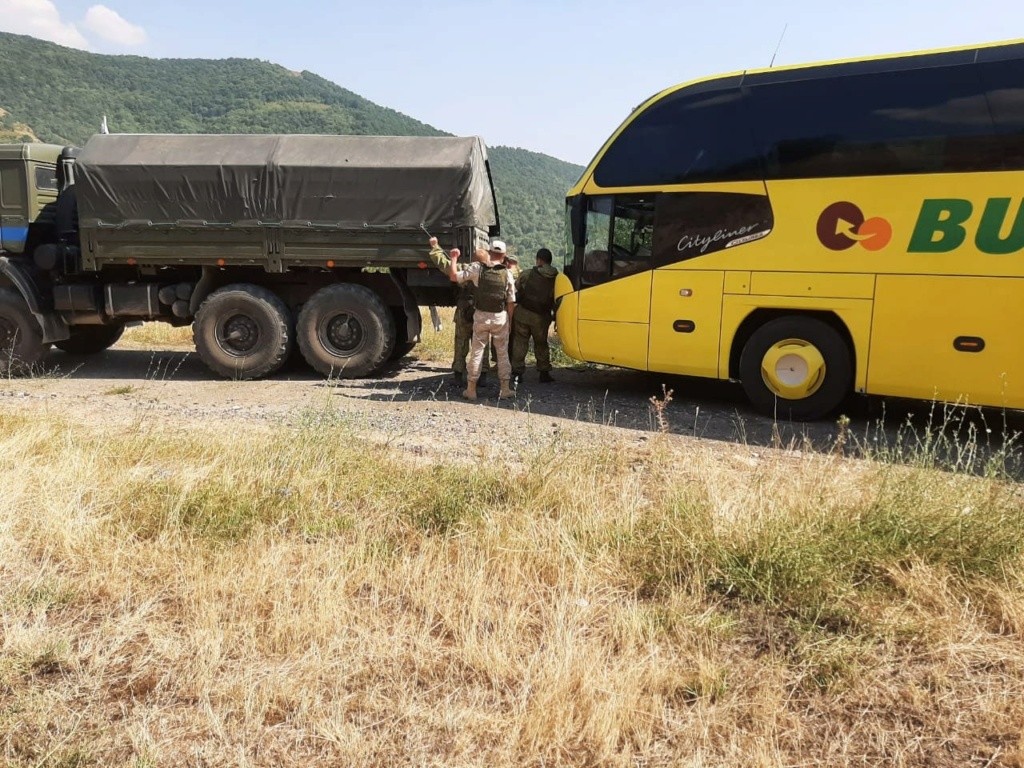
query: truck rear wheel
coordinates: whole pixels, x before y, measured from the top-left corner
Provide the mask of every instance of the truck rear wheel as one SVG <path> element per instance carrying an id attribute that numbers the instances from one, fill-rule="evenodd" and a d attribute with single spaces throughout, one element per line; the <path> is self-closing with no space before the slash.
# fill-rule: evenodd
<path id="1" fill-rule="evenodd" d="M 397 342 L 389 358 L 390 361 L 396 361 L 401 359 L 413 351 L 416 345 L 416 342 Z"/>
<path id="2" fill-rule="evenodd" d="M 388 307 L 376 293 L 364 286 L 353 284 L 335 284 L 321 289 L 304 304 L 298 318 L 297 329 L 297 341 L 305 359 L 314 369 L 325 376 L 348 377 L 366 376 L 380 369 L 388 360 L 395 346 L 396 332 L 393 316 Z"/>
<path id="3" fill-rule="evenodd" d="M 70 338 L 55 342 L 54 346 L 68 354 L 83 355 L 95 354 L 103 351 L 114 345 L 121 337 L 125 330 L 123 325 L 96 325 L 94 326 L 79 326 L 70 328 Z"/>
<path id="4" fill-rule="evenodd" d="M 42 360 L 49 347 L 43 340 L 41 327 L 22 296 L 16 291 L 10 288 L 0 288 L 0 375 L 19 375 L 31 372 Z"/>
<path id="5" fill-rule="evenodd" d="M 753 405 L 763 414 L 787 420 L 807 421 L 821 418 L 837 408 L 852 390 L 853 376 L 852 358 L 848 345 L 836 330 L 826 323 L 811 317 L 790 316 L 773 319 L 755 331 L 743 348 L 739 366 L 742 386 Z"/>
<path id="6" fill-rule="evenodd" d="M 198 309 L 193 327 L 193 336 L 196 349 L 201 359 L 213 371 L 224 378 L 255 379 L 272 374 L 282 366 L 290 354 L 294 341 L 294 332 L 291 312 L 281 299 L 270 291 L 260 286 L 245 284 L 232 284 L 213 292 Z"/>

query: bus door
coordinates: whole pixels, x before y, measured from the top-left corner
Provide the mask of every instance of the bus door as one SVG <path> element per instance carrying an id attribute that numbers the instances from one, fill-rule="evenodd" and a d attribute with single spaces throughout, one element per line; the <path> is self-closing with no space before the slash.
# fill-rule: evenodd
<path id="1" fill-rule="evenodd" d="M 657 200 L 649 355 L 649 370 L 666 373 L 717 378 L 729 374 L 719 369 L 723 309 L 726 294 L 745 293 L 749 277 L 740 270 L 725 270 L 736 261 L 732 255 L 767 236 L 773 227 L 773 215 L 763 182 L 743 182 L 722 186 L 721 190 L 670 192 L 660 194 Z"/>
<path id="2" fill-rule="evenodd" d="M 647 370 L 652 274 L 652 245 L 654 222 L 654 196 L 620 196 L 588 196 L 585 227 L 585 243 L 578 272 L 578 338 L 583 360 L 642 370 Z"/>

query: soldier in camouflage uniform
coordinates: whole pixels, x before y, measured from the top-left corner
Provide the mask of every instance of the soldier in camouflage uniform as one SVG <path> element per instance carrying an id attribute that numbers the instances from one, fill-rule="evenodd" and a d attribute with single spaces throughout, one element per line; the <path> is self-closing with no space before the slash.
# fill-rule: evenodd
<path id="1" fill-rule="evenodd" d="M 505 253 L 505 263 L 515 281 L 518 281 L 521 273 L 518 263 L 518 257 L 512 253 Z"/>
<path id="2" fill-rule="evenodd" d="M 475 286 L 471 280 L 459 284 L 459 288 L 453 321 L 454 325 L 454 353 L 452 365 L 453 379 L 456 384 L 463 385 L 466 379 L 467 361 L 473 329 L 474 298 Z M 449 268 L 450 260 L 438 244 L 437 238 L 430 237 L 430 259 L 439 269 L 447 275 Z M 489 367 L 488 361 L 485 356 L 481 369 L 481 380 L 477 383 L 481 385 Z M 459 265 L 463 269 L 467 267 Z"/>
<path id="3" fill-rule="evenodd" d="M 454 282 L 472 281 L 476 285 L 473 336 L 467 373 L 467 388 L 463 393 L 464 399 L 475 400 L 477 395 L 477 385 L 482 363 L 486 358 L 489 344 L 493 339 L 498 352 L 498 373 L 500 385 L 499 399 L 514 397 L 516 393 L 510 388 L 511 370 L 508 353 L 508 346 L 511 323 L 515 308 L 515 284 L 504 263 L 490 260 L 488 252 L 479 249 L 476 254 L 477 261 L 461 271 L 457 269 L 459 253 L 458 249 L 452 249 L 448 277 Z M 504 243 L 495 240 L 490 249 L 504 251 Z"/>
<path id="4" fill-rule="evenodd" d="M 551 265 L 552 257 L 550 250 L 541 247 L 536 256 L 536 266 L 520 275 L 516 282 L 517 292 L 517 306 L 512 325 L 512 344 L 511 363 L 513 382 L 518 384 L 525 370 L 525 361 L 531 337 L 533 341 L 540 383 L 553 383 L 548 336 L 554 305 L 554 285 L 558 270 Z"/>

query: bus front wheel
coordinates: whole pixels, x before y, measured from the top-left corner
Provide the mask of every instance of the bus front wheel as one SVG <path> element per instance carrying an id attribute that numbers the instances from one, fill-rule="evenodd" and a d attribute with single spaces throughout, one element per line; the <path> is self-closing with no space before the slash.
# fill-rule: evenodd
<path id="1" fill-rule="evenodd" d="M 850 349 L 841 335 L 830 325 L 816 318 L 791 316 L 774 319 L 754 332 L 743 348 L 739 364 L 741 382 L 749 399 L 756 409 L 766 415 L 785 420 L 807 421 L 821 418 L 836 409 L 851 391 L 853 372 Z"/>

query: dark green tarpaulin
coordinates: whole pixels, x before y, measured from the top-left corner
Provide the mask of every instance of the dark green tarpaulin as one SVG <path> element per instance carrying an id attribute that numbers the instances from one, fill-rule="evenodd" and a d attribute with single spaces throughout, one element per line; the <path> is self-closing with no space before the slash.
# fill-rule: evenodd
<path id="1" fill-rule="evenodd" d="M 77 159 L 75 174 L 80 219 L 84 227 L 131 224 L 184 225 L 190 222 L 241 226 L 276 225 L 289 227 L 326 226 L 351 229 L 382 226 L 397 229 L 418 229 L 422 223 L 433 233 L 464 226 L 489 227 L 498 223 L 483 141 L 476 137 L 387 137 L 311 135 L 138 135 L 110 134 L 91 137 Z"/>

